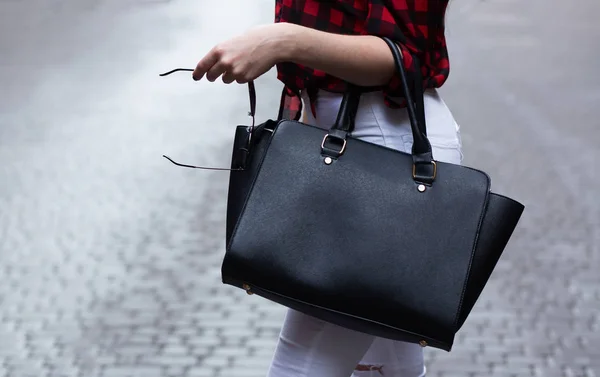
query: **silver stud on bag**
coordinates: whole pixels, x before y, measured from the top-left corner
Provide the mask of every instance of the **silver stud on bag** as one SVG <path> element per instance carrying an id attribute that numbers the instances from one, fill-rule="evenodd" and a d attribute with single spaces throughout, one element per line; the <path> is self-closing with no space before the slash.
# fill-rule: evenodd
<path id="1" fill-rule="evenodd" d="M 333 160 L 331 157 L 325 157 L 324 162 L 324 163 L 328 165 L 332 164 Z"/>
<path id="2" fill-rule="evenodd" d="M 420 346 L 424 348 L 425 346 L 426 348 L 428 344 L 425 340 L 421 340 L 419 343 Z"/>
<path id="3" fill-rule="evenodd" d="M 422 184 L 419 184 L 417 187 L 418 191 L 421 192 L 425 192 L 426 190 L 426 186 Z"/>

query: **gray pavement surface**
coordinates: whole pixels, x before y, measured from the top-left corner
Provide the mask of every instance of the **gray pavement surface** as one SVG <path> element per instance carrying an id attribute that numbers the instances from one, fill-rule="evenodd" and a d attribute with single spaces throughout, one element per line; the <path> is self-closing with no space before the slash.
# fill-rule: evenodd
<path id="1" fill-rule="evenodd" d="M 258 377 L 266 374 L 284 313 L 284 308 L 220 283 L 227 173 L 178 169 L 161 158 L 163 152 L 181 160 L 217 166 L 227 166 L 234 126 L 247 122 L 247 98 L 244 86 L 192 82 L 186 74 L 160 79 L 157 73 L 178 66 L 192 66 L 214 43 L 254 25 L 272 21 L 272 1 L 112 0 L 65 1 L 61 0 L 0 0 L 0 309 L 0 377 L 154 377 Z M 426 350 L 429 375 L 439 377 L 462 376 L 600 376 L 600 204 L 598 199 L 600 143 L 600 81 L 598 48 L 600 3 L 594 0 L 567 2 L 555 0 L 453 0 L 447 25 L 453 71 L 442 93 L 461 124 L 467 164 L 490 172 L 495 190 L 520 199 L 527 207 L 522 221 L 475 310 L 459 334 L 453 352 Z M 259 120 L 275 116 L 280 86 L 273 71 L 258 81 Z"/>

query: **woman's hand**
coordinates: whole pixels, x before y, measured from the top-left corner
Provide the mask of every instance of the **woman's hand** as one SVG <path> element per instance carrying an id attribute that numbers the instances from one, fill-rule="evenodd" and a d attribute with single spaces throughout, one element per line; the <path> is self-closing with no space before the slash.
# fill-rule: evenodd
<path id="1" fill-rule="evenodd" d="M 343 35 L 325 32 L 290 23 L 276 23 L 255 28 L 239 36 L 221 43 L 214 47 L 197 65 L 193 73 L 193 80 L 200 80 L 205 76 L 210 81 L 214 81 L 221 76 L 224 83 L 246 83 L 257 78 L 268 71 L 276 64 L 282 62 L 291 62 L 318 70 L 360 86 L 378 86 L 388 84 L 395 72 L 394 59 L 387 44 L 379 37 L 367 35 Z M 400 45 L 404 54 L 404 63 L 408 70 L 412 65 L 409 51 Z"/>
<path id="2" fill-rule="evenodd" d="M 223 81 L 228 84 L 233 82 L 246 83 L 257 78 L 271 69 L 281 59 L 281 50 L 278 45 L 281 40 L 283 24 L 271 24 L 254 28 L 244 34 L 218 44 L 200 60 L 195 69 L 192 76 L 194 80 L 201 80 L 205 75 L 207 80 L 212 82 L 221 76 Z"/>

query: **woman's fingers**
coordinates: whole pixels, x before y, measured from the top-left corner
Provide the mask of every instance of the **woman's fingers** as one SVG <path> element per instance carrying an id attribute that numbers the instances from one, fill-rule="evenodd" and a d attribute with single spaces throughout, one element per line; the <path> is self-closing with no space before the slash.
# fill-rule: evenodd
<path id="1" fill-rule="evenodd" d="M 224 73 L 225 73 L 227 69 L 226 65 L 220 62 L 218 62 L 209 69 L 206 73 L 206 79 L 211 82 L 213 82 Z"/>
<path id="2" fill-rule="evenodd" d="M 236 80 L 236 78 L 232 71 L 227 71 L 223 74 L 222 79 L 222 81 L 226 84 L 230 84 Z"/>
<path id="3" fill-rule="evenodd" d="M 192 75 L 193 79 L 197 81 L 205 77 L 209 81 L 214 82 L 221 76 L 224 83 L 229 84 L 235 81 L 241 84 L 247 83 L 263 73 L 271 67 L 267 67 L 261 71 L 263 67 L 259 67 L 258 72 L 253 72 L 257 70 L 253 65 L 255 62 L 251 52 L 256 49 L 251 46 L 246 48 L 245 45 L 241 44 L 244 49 L 249 51 L 243 51 L 240 53 L 240 44 L 225 43 L 216 46 L 206 55 L 199 61 Z M 259 57 L 264 56 L 259 53 Z M 264 65 L 266 63 L 258 62 Z"/>
<path id="4" fill-rule="evenodd" d="M 217 50 L 213 49 L 199 61 L 192 75 L 192 78 L 197 81 L 203 78 L 206 73 L 219 62 L 219 55 Z"/>

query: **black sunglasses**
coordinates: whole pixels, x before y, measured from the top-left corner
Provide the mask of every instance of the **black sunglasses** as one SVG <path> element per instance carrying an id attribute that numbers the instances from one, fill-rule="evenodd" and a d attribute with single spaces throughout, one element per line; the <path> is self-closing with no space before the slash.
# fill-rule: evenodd
<path id="1" fill-rule="evenodd" d="M 248 115 L 252 117 L 252 123 L 249 129 L 248 137 L 246 143 L 246 147 L 242 148 L 248 154 L 250 150 L 252 140 L 252 136 L 254 132 L 255 126 L 256 98 L 256 93 L 253 81 L 249 81 L 248 85 L 250 100 L 250 111 Z M 199 166 L 184 164 L 177 162 L 168 156 L 163 154 L 164 159 L 165 158 L 175 165 L 182 167 L 188 168 L 209 170 L 228 171 L 243 171 L 246 169 L 244 167 L 238 168 L 219 168 L 211 167 Z M 167 76 L 175 72 L 193 72 L 195 69 L 183 68 L 177 68 L 169 71 L 158 75 L 162 77 Z"/>

